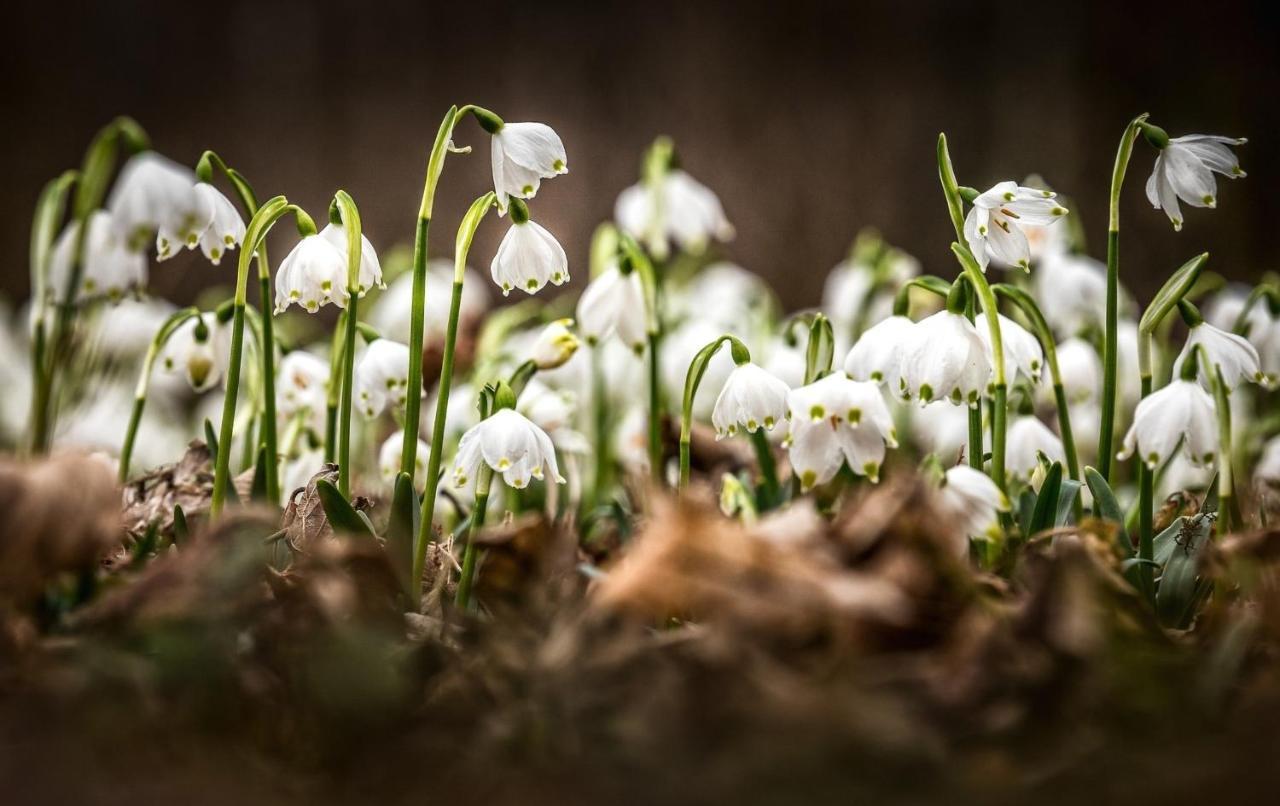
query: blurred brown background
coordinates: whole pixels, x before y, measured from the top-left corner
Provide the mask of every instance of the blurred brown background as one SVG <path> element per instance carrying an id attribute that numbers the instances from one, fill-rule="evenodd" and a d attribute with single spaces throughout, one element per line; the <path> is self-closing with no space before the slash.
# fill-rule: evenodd
<path id="1" fill-rule="evenodd" d="M 26 294 L 29 214 L 43 181 L 75 164 L 96 128 L 120 112 L 138 117 L 162 152 L 190 164 L 209 146 L 252 179 L 262 197 L 282 193 L 319 215 L 336 188 L 348 188 L 361 205 L 368 234 L 379 249 L 411 240 L 427 149 L 448 103 L 481 103 L 510 120 L 545 120 L 562 133 L 572 173 L 543 186 L 533 213 L 565 243 L 580 288 L 590 231 L 610 214 L 617 191 L 634 181 L 640 152 L 660 132 L 674 136 L 688 170 L 718 191 L 739 234 L 728 255 L 769 278 L 790 307 L 816 303 L 826 271 L 841 258 L 858 227 L 874 224 L 938 272 L 950 272 L 950 229 L 934 171 L 936 132 L 948 130 L 960 180 L 978 187 L 1036 172 L 1073 198 L 1096 255 L 1102 252 L 1107 182 L 1118 136 L 1130 117 L 1145 109 L 1173 134 L 1216 133 L 1251 137 L 1241 154 L 1249 179 L 1222 183 L 1219 211 L 1192 210 L 1180 235 L 1146 203 L 1141 189 L 1154 155 L 1139 147 L 1123 204 L 1126 282 L 1146 291 L 1189 255 L 1208 248 L 1216 270 L 1246 279 L 1277 265 L 1280 27 L 1266 3 L 1053 3 L 1050 13 L 1030 12 L 1015 3 L 787 3 L 599 2 L 582 9 L 541 2 L 222 2 L 196 5 L 130 0 L 86 4 L 10 2 L 0 76 L 0 151 L 6 159 L 0 235 L 7 256 L 0 291 L 12 297 Z M 473 156 L 449 160 L 433 233 L 432 254 L 449 255 L 456 219 L 488 182 L 487 143 L 470 121 L 457 131 L 457 142 L 485 147 Z M 193 258 L 152 269 L 156 292 L 187 300 L 204 284 L 231 282 L 230 273 Z M 472 263 L 485 268 L 504 227 L 489 223 L 477 241 Z"/>

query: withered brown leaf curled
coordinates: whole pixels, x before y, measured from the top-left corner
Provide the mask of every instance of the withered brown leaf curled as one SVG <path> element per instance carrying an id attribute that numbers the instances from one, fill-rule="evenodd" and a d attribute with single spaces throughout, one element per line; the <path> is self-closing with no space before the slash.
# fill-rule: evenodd
<path id="1" fill-rule="evenodd" d="M 125 486 L 123 496 L 123 517 L 125 529 L 135 536 L 143 534 L 151 523 L 156 523 L 162 535 L 172 537 L 174 507 L 179 504 L 188 518 L 206 514 L 209 509 L 213 484 L 213 461 L 208 447 L 203 441 L 195 440 L 190 443 L 184 455 L 178 462 L 161 466 L 131 481 Z"/>

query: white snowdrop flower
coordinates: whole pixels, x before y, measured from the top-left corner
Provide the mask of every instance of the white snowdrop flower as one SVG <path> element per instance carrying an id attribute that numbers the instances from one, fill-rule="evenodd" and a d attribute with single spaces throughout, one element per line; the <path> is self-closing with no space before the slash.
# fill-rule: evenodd
<path id="1" fill-rule="evenodd" d="M 1066 464 L 1065 450 L 1059 437 L 1035 416 L 1018 416 L 1008 427 L 1006 441 L 1006 470 L 1013 479 L 1028 480 L 1039 465 L 1039 457 L 1042 453 L 1050 463 L 1056 462 Z"/>
<path id="2" fill-rule="evenodd" d="M 1099 395 L 1102 376 L 1102 365 L 1097 351 L 1092 344 L 1082 338 L 1070 338 L 1058 345 L 1056 350 L 1060 376 L 1068 400 L 1073 403 L 1096 400 Z M 1052 390 L 1046 378 L 1047 395 L 1052 399 Z"/>
<path id="3" fill-rule="evenodd" d="M 357 284 L 358 296 L 363 297 L 367 291 L 373 288 L 386 288 L 382 275 L 382 269 L 376 251 L 366 236 L 361 233 L 361 256 Z M 320 237 L 328 241 L 343 258 L 343 286 L 344 300 L 346 297 L 346 287 L 348 248 L 348 241 L 345 228 L 331 223 L 318 233 Z"/>
<path id="4" fill-rule="evenodd" d="M 1005 381 L 1010 385 L 1014 383 L 1016 375 L 1020 373 L 1032 383 L 1039 382 L 1044 360 L 1043 351 L 1038 339 L 1018 323 L 1001 314 L 997 316 L 1002 339 Z M 979 336 L 989 351 L 993 355 L 989 329 L 984 315 L 980 315 L 975 324 Z"/>
<path id="5" fill-rule="evenodd" d="M 792 390 L 788 396 L 791 425 L 787 445 L 792 466 L 804 491 L 831 480 L 845 461 L 855 473 L 877 480 L 886 447 L 896 447 L 896 433 L 892 419 L 878 385 L 870 382 L 853 381 L 841 373 L 833 373 L 809 385 Z"/>
<path id="6" fill-rule="evenodd" d="M 681 411 L 683 392 L 688 370 L 698 352 L 725 333 L 708 322 L 694 319 L 686 322 L 664 335 L 660 345 L 660 366 L 662 385 L 667 392 L 672 410 Z M 717 394 L 727 381 L 735 366 L 728 349 L 720 349 L 708 361 L 698 392 L 694 398 L 692 412 L 695 419 L 703 422 L 710 421 Z M 642 365 L 643 361 L 635 360 L 632 365 Z M 625 388 L 635 389 L 634 383 Z M 623 367 L 628 365 L 618 362 Z"/>
<path id="7" fill-rule="evenodd" d="M 715 402 L 711 418 L 718 440 L 726 436 L 735 436 L 740 429 L 750 434 L 762 427 L 769 431 L 787 415 L 789 389 L 786 384 L 754 363 L 749 362 L 735 367 L 724 384 Z"/>
<path id="8" fill-rule="evenodd" d="M 939 499 L 943 509 L 952 516 L 958 527 L 957 533 L 964 537 L 996 537 L 999 533 L 999 514 L 1010 510 L 1008 499 L 995 483 L 984 473 L 967 465 L 956 465 L 946 471 L 942 487 L 939 492 Z M 967 540 L 960 540 L 958 544 L 958 554 L 962 557 L 967 550 Z"/>
<path id="9" fill-rule="evenodd" d="M 455 485 L 461 487 L 477 476 L 482 463 L 501 475 L 508 486 L 517 489 L 526 488 L 531 478 L 541 480 L 548 477 L 558 483 L 565 483 L 557 468 L 554 446 L 549 436 L 525 416 L 512 409 L 501 409 L 467 431 L 460 441 L 453 471 Z"/>
<path id="10" fill-rule="evenodd" d="M 1248 340 L 1241 336 L 1220 329 L 1206 322 L 1202 322 L 1190 328 L 1186 343 L 1174 364 L 1173 373 L 1175 377 L 1180 375 L 1184 363 L 1198 347 L 1202 358 L 1211 368 L 1220 372 L 1228 391 L 1233 390 L 1246 380 L 1271 387 L 1276 379 L 1267 376 L 1261 371 L 1258 351 Z M 1214 378 L 1209 373 L 1201 371 L 1198 376 L 1202 386 L 1210 388 Z"/>
<path id="11" fill-rule="evenodd" d="M 1217 442 L 1217 415 L 1212 398 L 1194 381 L 1175 379 L 1167 386 L 1151 394 L 1140 402 L 1135 411 L 1133 422 L 1124 440 L 1124 448 L 1118 458 L 1125 459 L 1135 454 L 1150 468 L 1155 469 L 1182 445 L 1188 459 L 1194 464 L 1202 465 L 1211 463 L 1214 459 Z"/>
<path id="12" fill-rule="evenodd" d="M 389 486 L 393 485 L 400 471 L 404 437 L 403 432 L 395 432 L 382 443 L 379 452 L 379 471 L 383 482 Z M 421 439 L 416 439 L 414 483 L 415 489 L 419 492 L 425 489 L 427 464 L 429 460 L 430 446 Z"/>
<path id="13" fill-rule="evenodd" d="M 190 247 L 196 246 L 214 218 L 214 210 L 207 198 L 196 191 L 196 177 L 193 171 L 153 151 L 143 151 L 131 157 L 124 166 L 108 198 L 106 205 L 128 248 L 137 252 L 144 251 L 156 232 L 163 232 L 171 242 Z"/>
<path id="14" fill-rule="evenodd" d="M 549 323 L 537 335 L 529 351 L 529 357 L 539 370 L 550 370 L 561 366 L 568 362 L 578 350 L 580 343 L 578 338 L 571 329 L 574 323 L 571 318 L 562 318 Z"/>
<path id="15" fill-rule="evenodd" d="M 760 276 L 734 264 L 722 261 L 711 265 L 700 271 L 682 288 L 666 297 L 667 310 L 674 319 L 703 318 L 725 331 L 753 332 L 764 324 L 770 313 L 773 297 L 772 292 Z"/>
<path id="16" fill-rule="evenodd" d="M 954 406 L 945 401 L 939 401 L 915 410 L 911 415 L 911 432 L 922 452 L 933 453 L 945 461 L 950 461 L 962 457 L 968 445 L 968 412 L 966 408 Z"/>
<path id="17" fill-rule="evenodd" d="M 504 123 L 491 137 L 491 161 L 494 186 L 500 213 L 506 213 L 509 196 L 524 199 L 534 198 L 542 180 L 568 172 L 566 151 L 560 138 L 549 125 L 533 122 Z"/>
<path id="18" fill-rule="evenodd" d="M 1033 277 L 1036 298 L 1045 301 L 1042 311 L 1050 327 L 1061 337 L 1072 337 L 1089 327 L 1102 325 L 1107 289 L 1106 269 L 1103 263 L 1083 255 L 1052 252 L 1045 255 Z"/>
<path id="19" fill-rule="evenodd" d="M 385 337 L 407 343 L 411 340 L 411 327 L 413 278 L 412 272 L 404 272 L 391 281 L 370 308 L 367 321 Z M 428 263 L 425 279 L 424 324 L 424 338 L 427 343 L 444 341 L 450 310 L 454 269 L 453 262 L 447 259 L 436 259 Z M 478 321 L 491 304 L 486 284 L 472 268 L 466 268 L 464 275 L 464 281 L 459 311 L 460 328 Z"/>
<path id="20" fill-rule="evenodd" d="M 380 338 L 368 345 L 354 367 L 353 404 L 365 417 L 373 419 L 390 405 L 400 406 L 404 404 L 407 394 L 410 353 L 408 345 Z"/>
<path id="21" fill-rule="evenodd" d="M 111 457 L 116 457 L 121 449 L 121 437 L 127 429 L 134 402 L 134 390 L 122 383 L 96 384 L 92 394 L 79 401 L 58 420 L 54 444 L 56 448 L 75 448 L 81 450 L 100 451 Z M 181 456 L 190 438 L 186 424 L 178 422 L 161 407 L 155 407 L 140 423 L 131 464 L 131 472 L 141 473 Z"/>
<path id="22" fill-rule="evenodd" d="M 444 439 L 445 444 L 455 442 L 467 430 L 479 422 L 479 416 L 476 391 L 470 383 L 458 383 L 451 387 L 445 416 Z M 438 386 L 424 407 L 423 415 L 420 419 L 420 436 L 427 441 L 431 439 L 439 397 Z"/>
<path id="23" fill-rule="evenodd" d="M 577 411 L 576 399 L 572 393 L 554 389 L 534 378 L 528 384 L 519 398 L 517 410 L 549 435 L 556 448 L 570 453 L 581 454 L 588 453 L 591 448 L 589 440 L 573 427 Z"/>
<path id="24" fill-rule="evenodd" d="M 1166 464 L 1156 480 L 1158 486 L 1155 489 L 1155 501 L 1161 501 L 1180 491 L 1204 491 L 1213 480 L 1215 473 L 1212 467 L 1192 464 L 1183 454 L 1177 454 Z"/>
<path id="25" fill-rule="evenodd" d="M 1146 184 L 1146 196 L 1155 209 L 1163 209 L 1176 230 L 1180 230 L 1183 223 L 1179 200 L 1196 207 L 1216 208 L 1216 181 L 1213 174 L 1217 173 L 1232 178 L 1246 176 L 1230 147 L 1246 144 L 1247 139 L 1204 135 L 1190 135 L 1171 139 L 1156 159 L 1152 173 Z"/>
<path id="26" fill-rule="evenodd" d="M 536 293 L 548 283 L 558 286 L 569 281 L 568 261 L 563 248 L 552 234 L 535 222 L 513 213 L 512 224 L 500 244 L 491 264 L 491 277 L 505 296 L 517 288 L 531 295 Z"/>
<path id="27" fill-rule="evenodd" d="M 903 400 L 918 399 L 922 405 L 931 401 L 945 399 L 957 405 L 977 406 L 988 385 L 992 370 L 988 348 L 973 324 L 962 315 L 943 310 L 918 322 L 907 334 L 903 348 L 897 393 Z"/>
<path id="28" fill-rule="evenodd" d="M 96 349 L 107 355 L 118 357 L 140 356 L 145 353 L 159 329 L 176 310 L 176 306 L 166 300 L 155 298 L 125 298 L 116 305 L 104 308 L 93 327 L 93 341 Z"/>
<path id="29" fill-rule="evenodd" d="M 1117 333 L 1117 381 L 1119 398 L 1126 408 L 1134 406 L 1141 397 L 1141 383 L 1139 359 L 1139 335 L 1137 322 L 1122 319 L 1118 322 Z"/>
<path id="30" fill-rule="evenodd" d="M 769 345 L 763 365 L 764 369 L 782 381 L 790 388 L 804 385 L 807 359 L 805 347 L 799 343 L 791 344 L 784 338 L 777 338 Z"/>
<path id="31" fill-rule="evenodd" d="M 117 303 L 129 292 L 145 285 L 147 277 L 146 256 L 127 248 L 110 215 L 106 211 L 99 210 L 89 214 L 84 248 L 80 284 L 73 299 L 78 305 L 100 297 Z M 63 299 L 71 272 L 79 223 L 71 222 L 62 232 L 51 250 L 48 265 L 49 278 L 48 291 L 57 302 Z"/>
<path id="32" fill-rule="evenodd" d="M 275 314 L 283 313 L 291 304 L 297 304 L 309 313 L 316 313 L 323 305 L 331 303 L 344 309 L 347 301 L 346 279 L 347 275 L 347 255 L 338 250 L 330 240 L 317 234 L 303 237 L 280 264 L 276 278 Z"/>
<path id="33" fill-rule="evenodd" d="M 324 428 L 329 376 L 329 361 L 303 350 L 296 350 L 285 355 L 278 366 L 276 374 L 277 414 L 286 420 L 304 412 L 308 415 L 307 422 L 313 431 L 321 432 Z"/>
<path id="34" fill-rule="evenodd" d="M 612 448 L 613 454 L 628 473 L 639 476 L 649 473 L 648 434 L 648 414 L 644 406 L 633 406 L 627 409 L 614 432 L 612 440 Z"/>
<path id="35" fill-rule="evenodd" d="M 1254 470 L 1253 477 L 1254 488 L 1258 496 L 1269 511 L 1274 511 L 1280 503 L 1280 436 L 1274 436 L 1264 446 Z"/>
<path id="36" fill-rule="evenodd" d="M 1213 295 L 1202 309 L 1204 320 L 1210 324 L 1224 331 L 1235 332 L 1236 323 L 1243 312 L 1252 290 L 1249 286 L 1238 283 L 1232 283 Z M 1247 329 L 1245 335 L 1259 350 L 1274 322 L 1270 315 L 1265 301 L 1259 300 L 1252 305 L 1245 319 Z"/>
<path id="37" fill-rule="evenodd" d="M 637 271 L 624 274 L 616 264 L 611 263 L 588 284 L 577 304 L 576 315 L 582 332 L 589 345 L 594 345 L 616 333 L 620 340 L 638 354 L 643 351 L 647 336 L 647 307 L 642 281 Z"/>
<path id="38" fill-rule="evenodd" d="M 728 241 L 734 237 L 735 232 L 725 215 L 720 201 L 716 194 L 683 171 L 677 169 L 664 173 L 656 190 L 642 183 L 626 188 L 619 196 L 615 204 L 614 219 L 623 230 L 637 239 L 644 240 L 656 257 L 663 258 L 669 253 L 669 242 L 673 242 L 683 251 L 696 254 L 702 252 L 711 240 Z"/>
<path id="39" fill-rule="evenodd" d="M 1046 226 L 1052 224 L 1066 214 L 1067 210 L 1056 201 L 1056 194 L 1050 191 L 1018 186 L 1015 182 L 1008 181 L 999 183 L 977 197 L 964 222 L 964 232 L 970 251 L 984 271 L 991 257 L 1007 266 L 1029 269 L 1031 256 L 1028 241 L 1021 228 L 1024 225 Z"/>
<path id="40" fill-rule="evenodd" d="M 863 333 L 845 358 L 844 369 L 851 378 L 862 381 L 870 381 L 882 384 L 888 383 L 893 389 L 900 374 L 903 349 L 915 324 L 910 318 L 900 315 L 893 315 L 877 323 Z"/>
<path id="41" fill-rule="evenodd" d="M 211 311 L 184 321 L 169 337 L 158 357 L 159 365 L 163 372 L 183 375 L 193 391 L 203 392 L 214 387 L 221 379 L 226 365 L 229 361 L 229 335 Z"/>
<path id="42" fill-rule="evenodd" d="M 202 252 L 213 265 L 219 265 L 226 252 L 235 249 L 243 240 L 246 230 L 245 224 L 235 206 L 228 198 L 209 183 L 199 182 L 194 185 L 194 191 L 203 210 L 207 213 L 208 223 L 193 239 L 194 228 L 186 233 L 185 243 L 182 236 L 163 227 L 157 230 L 156 240 L 157 260 L 164 261 L 176 255 L 183 246 L 189 249 L 199 246 Z"/>

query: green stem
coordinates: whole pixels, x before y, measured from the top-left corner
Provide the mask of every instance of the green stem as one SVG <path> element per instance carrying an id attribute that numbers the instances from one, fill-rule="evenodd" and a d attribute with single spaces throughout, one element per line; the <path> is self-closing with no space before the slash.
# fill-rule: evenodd
<path id="1" fill-rule="evenodd" d="M 679 466 L 678 489 L 682 491 L 687 488 L 690 479 L 692 413 L 693 405 L 698 388 L 711 360 L 725 343 L 729 343 L 734 356 L 735 364 L 740 365 L 750 361 L 750 355 L 745 345 L 733 335 L 725 334 L 712 341 L 699 350 L 691 362 L 687 372 L 682 398 L 681 423 L 679 442 Z"/>
<path id="2" fill-rule="evenodd" d="M 592 398 L 596 458 L 594 482 L 594 500 L 597 505 L 603 501 L 603 492 L 609 483 L 612 466 L 608 408 L 605 403 L 606 393 L 606 383 L 602 359 L 602 350 L 597 347 L 591 347 L 593 389 Z"/>
<path id="3" fill-rule="evenodd" d="M 345 330 L 345 347 L 343 356 L 339 424 L 339 442 L 338 453 L 339 479 L 338 490 L 345 497 L 350 498 L 352 474 L 350 448 L 353 406 L 354 358 L 358 318 L 359 274 L 362 256 L 362 231 L 360 215 L 354 201 L 347 192 L 340 190 L 335 195 L 334 203 L 336 211 L 340 214 L 347 242 L 347 300 Z"/>
<path id="4" fill-rule="evenodd" d="M 462 294 L 467 259 L 475 233 L 484 217 L 496 203 L 495 193 L 489 192 L 474 201 L 461 222 L 455 241 L 455 264 L 449 317 L 447 325 L 441 374 L 437 390 L 437 400 L 428 461 L 426 484 L 421 504 L 421 515 L 418 534 L 415 542 L 412 575 L 414 600 L 420 595 L 427 550 L 432 534 L 436 495 L 438 489 L 447 414 L 453 374 Z"/>
<path id="5" fill-rule="evenodd" d="M 1004 353 L 996 298 L 981 269 L 967 247 L 954 242 L 951 249 L 963 267 L 965 275 L 981 302 L 988 329 L 993 361 L 995 413 L 993 426 L 991 478 L 1001 490 L 1005 490 L 1005 456 L 1007 401 L 1007 380 L 1005 376 Z"/>
<path id="6" fill-rule="evenodd" d="M 144 409 L 154 362 L 172 334 L 189 319 L 199 315 L 198 310 L 192 306 L 173 313 L 160 327 L 149 345 L 135 390 L 135 401 L 129 424 L 127 428 L 119 460 L 118 481 L 123 484 L 128 480 L 132 453 L 138 429 Z"/>
<path id="7" fill-rule="evenodd" d="M 1141 457 L 1138 457 L 1139 507 L 1139 537 L 1138 556 L 1140 561 L 1139 568 L 1139 590 L 1150 600 L 1154 595 L 1154 572 L 1152 564 L 1154 560 L 1153 510 L 1154 504 L 1154 472 Z M 1154 380 L 1148 371 L 1141 376 L 1141 396 L 1144 400 L 1152 391 Z"/>
<path id="8" fill-rule="evenodd" d="M 1220 367 L 1214 366 L 1211 379 L 1218 417 L 1219 462 L 1218 477 L 1219 515 L 1221 523 L 1220 534 L 1231 533 L 1238 525 L 1235 518 L 1234 489 L 1232 458 L 1233 449 L 1231 429 L 1232 423 L 1229 395 Z"/>
<path id="9" fill-rule="evenodd" d="M 751 437 L 761 474 L 763 496 L 765 500 L 762 505 L 756 506 L 760 512 L 778 505 L 781 501 L 781 489 L 777 474 L 776 462 L 765 430 L 761 427 L 751 433 Z"/>
<path id="10" fill-rule="evenodd" d="M 340 372 L 342 367 L 347 343 L 346 334 L 347 310 L 340 311 L 331 343 L 329 373 L 326 391 L 326 427 L 324 439 L 324 461 L 328 464 L 335 464 L 337 460 L 338 428 L 338 417 L 341 392 Z"/>
<path id="11" fill-rule="evenodd" d="M 475 543 L 475 539 L 484 524 L 493 473 L 489 467 L 482 463 L 477 480 L 476 494 L 469 523 L 460 578 L 455 596 L 455 605 L 464 611 L 470 607 L 478 552 Z"/>
<path id="12" fill-rule="evenodd" d="M 659 335 L 655 332 L 650 332 L 647 339 L 649 356 L 648 365 L 649 412 L 648 423 L 648 449 L 651 475 L 655 484 L 659 486 L 663 485 L 663 453 L 661 429 L 662 421 L 662 412 L 659 359 Z"/>
<path id="13" fill-rule="evenodd" d="M 1112 174 L 1109 198 L 1109 222 L 1107 244 L 1107 284 L 1104 329 L 1103 374 L 1103 392 L 1101 404 L 1099 442 L 1097 455 L 1098 471 L 1109 483 L 1111 476 L 1115 415 L 1117 400 L 1119 265 L 1119 202 L 1123 183 L 1132 152 L 1134 142 L 1147 115 L 1143 114 L 1136 118 L 1128 125 L 1120 142 Z"/>

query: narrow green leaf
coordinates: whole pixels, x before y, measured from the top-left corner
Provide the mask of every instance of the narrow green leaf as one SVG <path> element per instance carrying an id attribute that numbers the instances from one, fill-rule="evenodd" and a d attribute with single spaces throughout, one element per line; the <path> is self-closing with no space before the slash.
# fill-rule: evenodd
<path id="1" fill-rule="evenodd" d="M 255 462 L 250 494 L 251 499 L 257 501 L 266 500 L 267 496 L 266 473 L 267 460 L 265 443 L 259 447 Z"/>
<path id="2" fill-rule="evenodd" d="M 1110 486 L 1097 470 L 1092 467 L 1086 467 L 1084 471 L 1085 480 L 1092 495 L 1094 503 L 1095 516 L 1117 524 L 1117 543 L 1125 556 L 1133 555 L 1134 546 L 1125 529 L 1125 518 L 1123 510 Z"/>
<path id="3" fill-rule="evenodd" d="M 1064 479 L 1061 484 L 1054 521 L 1054 527 L 1060 527 L 1066 525 L 1071 514 L 1074 503 L 1083 485 L 1079 482 L 1071 479 Z"/>
<path id="4" fill-rule="evenodd" d="M 1162 320 L 1193 287 L 1209 256 L 1208 253 L 1202 253 L 1188 261 L 1170 276 L 1145 310 L 1139 324 L 1140 332 L 1152 333 Z"/>
<path id="5" fill-rule="evenodd" d="M 1209 541 L 1214 518 L 1203 513 L 1189 519 L 1181 518 L 1161 535 L 1174 531 L 1169 542 L 1172 549 L 1164 565 L 1156 595 L 1156 605 L 1157 613 L 1163 623 L 1171 627 L 1182 628 L 1190 623 L 1203 592 L 1198 579 L 1199 565 Z"/>
<path id="6" fill-rule="evenodd" d="M 1018 504 L 1018 524 L 1022 531 L 1024 537 L 1029 537 L 1032 533 L 1030 529 L 1035 508 L 1036 502 L 1036 493 L 1029 487 L 1025 487 L 1019 495 Z"/>
<path id="7" fill-rule="evenodd" d="M 186 541 L 189 536 L 189 528 L 186 517 L 181 505 L 175 503 L 173 514 L 173 542 L 175 545 L 180 543 Z"/>
<path id="8" fill-rule="evenodd" d="M 1061 463 L 1055 462 L 1048 472 L 1036 500 L 1036 504 L 1031 518 L 1028 536 L 1034 535 L 1052 527 L 1056 516 L 1062 483 L 1063 469 Z"/>
<path id="9" fill-rule="evenodd" d="M 317 479 L 316 489 L 330 526 L 337 532 L 342 532 L 360 536 L 374 537 L 375 534 L 368 520 L 361 515 L 328 479 Z"/>
<path id="10" fill-rule="evenodd" d="M 419 501 L 408 473 L 401 472 L 396 477 L 387 530 L 388 550 L 392 565 L 404 586 L 410 585 L 413 555 L 413 541 L 417 533 L 420 514 Z M 410 592 L 406 586 L 406 594 Z"/>
<path id="11" fill-rule="evenodd" d="M 206 418 L 204 422 L 204 430 L 206 443 L 211 456 L 217 457 L 218 452 L 218 440 L 216 431 L 210 419 Z"/>

